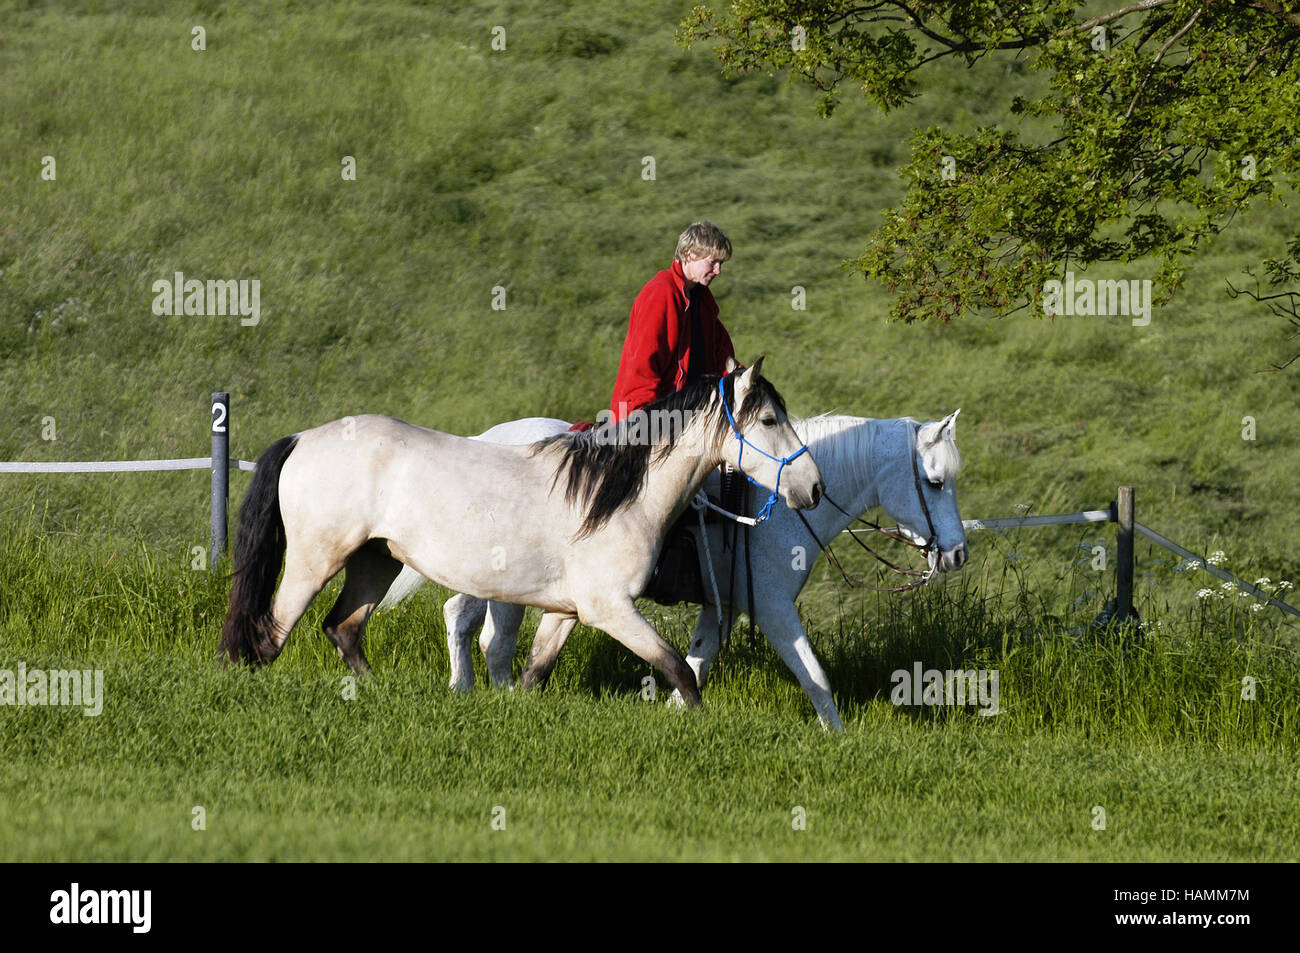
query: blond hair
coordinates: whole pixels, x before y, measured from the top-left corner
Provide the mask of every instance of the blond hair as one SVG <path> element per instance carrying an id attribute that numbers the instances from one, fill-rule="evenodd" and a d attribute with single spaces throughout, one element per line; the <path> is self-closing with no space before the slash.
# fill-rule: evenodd
<path id="1" fill-rule="evenodd" d="M 674 260 L 681 261 L 711 257 L 727 260 L 731 257 L 732 247 L 729 238 L 714 223 L 704 220 L 692 224 L 681 234 L 678 240 Z"/>

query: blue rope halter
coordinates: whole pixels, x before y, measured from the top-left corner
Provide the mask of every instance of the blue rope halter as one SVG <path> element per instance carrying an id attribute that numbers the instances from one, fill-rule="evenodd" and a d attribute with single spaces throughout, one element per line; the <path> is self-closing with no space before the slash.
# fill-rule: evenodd
<path id="1" fill-rule="evenodd" d="M 809 449 L 806 444 L 790 456 L 783 458 L 776 457 L 747 441 L 738 429 L 733 415 L 727 403 L 724 389 L 725 377 L 719 379 L 718 390 L 723 408 L 734 435 L 741 445 L 738 457 L 738 467 L 743 460 L 744 449 L 747 444 L 757 453 L 780 464 L 775 487 L 756 517 L 757 522 L 763 522 L 769 517 L 772 508 L 777 500 L 781 476 L 785 467 Z M 760 484 L 747 474 L 743 474 L 752 485 L 762 488 Z"/>

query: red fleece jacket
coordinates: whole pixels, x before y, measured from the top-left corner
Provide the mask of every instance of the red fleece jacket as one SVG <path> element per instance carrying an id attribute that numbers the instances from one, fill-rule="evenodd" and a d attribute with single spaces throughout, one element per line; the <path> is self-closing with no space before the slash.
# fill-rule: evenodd
<path id="1" fill-rule="evenodd" d="M 633 303 L 610 408 L 613 421 L 621 420 L 633 411 L 681 389 L 685 381 L 692 345 L 685 280 L 680 261 L 674 261 L 669 269 L 658 272 L 641 290 Z M 727 358 L 734 358 L 734 349 L 729 334 L 718 319 L 718 307 L 707 287 L 697 286 L 696 293 L 700 311 L 701 330 L 706 340 L 709 360 L 705 373 L 724 374 Z"/>

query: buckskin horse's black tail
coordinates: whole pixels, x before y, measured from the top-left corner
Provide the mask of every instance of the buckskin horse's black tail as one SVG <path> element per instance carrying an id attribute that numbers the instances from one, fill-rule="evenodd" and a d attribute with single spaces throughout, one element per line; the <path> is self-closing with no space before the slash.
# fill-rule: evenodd
<path id="1" fill-rule="evenodd" d="M 283 465 L 299 439 L 297 434 L 279 439 L 258 458 L 253 480 L 241 505 L 235 549 L 228 613 L 221 635 L 218 656 L 254 665 L 275 657 L 271 604 L 286 547 L 284 527 L 279 506 L 278 485 Z"/>

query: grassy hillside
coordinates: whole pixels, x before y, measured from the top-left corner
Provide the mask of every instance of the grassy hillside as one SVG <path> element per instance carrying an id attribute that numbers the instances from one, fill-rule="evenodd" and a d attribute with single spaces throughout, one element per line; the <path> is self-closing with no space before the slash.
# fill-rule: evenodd
<path id="1" fill-rule="evenodd" d="M 1138 329 L 1126 318 L 973 318 L 947 328 L 887 324 L 885 293 L 842 270 L 901 189 L 896 173 L 913 127 L 998 121 L 1011 95 L 1036 81 L 1018 69 L 943 72 L 914 108 L 884 116 L 848 100 L 831 121 L 816 119 L 813 95 L 776 77 L 722 78 L 708 50 L 677 48 L 673 29 L 689 3 L 292 3 L 54 3 L 0 3 L 0 461 L 205 456 L 211 391 L 232 393 L 232 453 L 251 460 L 279 436 L 349 414 L 381 412 L 462 434 L 531 414 L 590 419 L 608 401 L 631 302 L 691 221 L 709 217 L 730 233 L 736 252 L 713 287 L 742 360 L 758 356 L 794 411 L 936 418 L 961 406 L 962 513 L 973 518 L 1104 506 L 1121 482 L 1138 486 L 1138 518 L 1192 548 L 1225 551 L 1228 569 L 1276 580 L 1295 579 L 1298 372 L 1254 373 L 1289 356 L 1279 321 L 1224 294 L 1225 279 L 1280 248 L 1292 225 L 1281 206 L 1241 218 L 1192 265 L 1184 294 Z M 769 648 L 736 635 L 718 662 L 703 712 L 673 713 L 637 700 L 645 666 L 601 634 L 579 627 L 545 695 L 450 697 L 437 590 L 375 620 L 366 647 L 378 675 L 352 704 L 339 695 L 344 669 L 318 630 L 329 599 L 317 600 L 275 668 L 258 679 L 211 664 L 227 582 L 190 569 L 191 547 L 207 544 L 208 477 L 200 473 L 0 477 L 0 668 L 79 666 L 106 670 L 105 717 L 32 707 L 0 714 L 0 855 L 7 859 L 640 858 L 1294 859 L 1299 668 L 1294 628 L 1276 612 L 1194 595 L 1207 579 L 1140 545 L 1138 601 L 1148 628 L 1118 641 L 1086 632 L 1114 584 L 1090 566 L 1093 545 L 1114 541 L 1108 526 L 972 535 L 972 563 L 946 586 L 891 598 L 845 591 L 822 566 L 801 605 L 849 732 L 823 738 L 804 695 Z M 997 718 L 889 705 L 890 672 L 921 658 L 933 666 L 999 668 L 1007 710 Z M 153 314 L 154 281 L 185 276 L 261 281 L 261 320 Z M 682 647 L 693 613 L 653 609 L 658 628 Z M 808 837 L 790 841 L 792 807 L 808 807 Z M 507 806 L 508 831 L 491 833 L 490 810 Z M 207 834 L 190 829 L 193 806 L 209 810 Z M 1113 820 L 1107 834 L 1089 826 L 1099 803 Z M 1243 675 L 1259 681 L 1258 701 L 1242 698 Z M 807 311 L 791 309 L 793 286 L 806 288 Z M 1242 440 L 1244 416 L 1256 418 L 1257 440 Z M 235 473 L 230 491 L 237 504 L 249 475 Z M 491 49 L 493 26 L 505 27 L 505 51 Z M 872 568 L 844 547 L 851 571 Z"/>
<path id="2" fill-rule="evenodd" d="M 460 433 L 526 414 L 590 417 L 608 400 L 630 303 L 643 281 L 668 263 L 677 231 L 704 216 L 728 229 L 737 252 L 714 287 L 742 357 L 769 353 L 769 371 L 795 410 L 934 417 L 961 405 L 959 437 L 969 463 L 961 491 L 967 515 L 1006 515 L 1017 502 L 1043 509 L 1101 504 L 1121 481 L 1139 485 L 1140 517 L 1189 544 L 1216 544 L 1279 575 L 1293 574 L 1296 373 L 1254 374 L 1286 353 L 1280 326 L 1259 307 L 1226 300 L 1223 280 L 1281 245 L 1285 209 L 1242 220 L 1192 268 L 1185 295 L 1136 329 L 1125 318 L 973 319 L 949 328 L 885 325 L 883 291 L 840 270 L 899 191 L 894 171 L 913 126 L 996 121 L 1008 95 L 1034 78 L 1001 70 L 948 71 L 914 108 L 885 117 L 852 100 L 830 121 L 816 119 L 808 92 L 771 76 L 724 80 L 707 50 L 676 47 L 673 29 L 685 3 L 654 3 L 617 13 L 598 3 L 551 4 L 543 15 L 526 4 L 268 3 L 176 14 L 171 4 L 7 4 L 0 36 L 0 178 L 0 459 L 81 459 L 202 455 L 208 392 L 232 391 L 234 453 L 252 459 L 278 435 L 351 413 L 377 410 Z M 48 518 L 79 535 L 131 535 L 178 554 L 204 537 L 206 485 L 196 475 L 4 478 L 6 519 L 49 505 Z M 262 281 L 261 323 L 243 328 L 235 318 L 154 316 L 150 284 L 175 273 Z M 790 309 L 792 286 L 807 288 L 808 311 Z M 1243 416 L 1257 418 L 1258 440 L 1241 440 Z M 356 157 L 357 181 L 342 180 L 342 156 Z M 41 181 L 43 156 L 56 158 L 57 180 Z M 493 25 L 505 26 L 506 51 L 491 50 Z M 190 49 L 194 25 L 206 28 L 206 51 Z M 506 311 L 490 308 L 495 285 L 506 288 Z M 55 418 L 57 441 L 41 440 L 44 417 Z M 642 179 L 643 156 L 655 158 L 655 181 Z"/>

